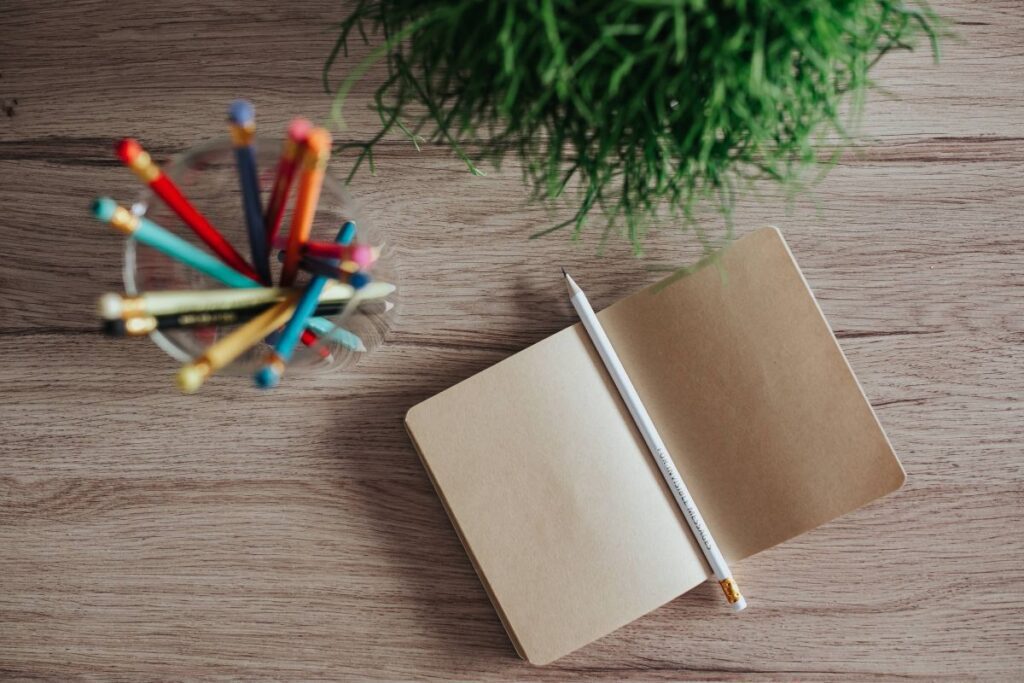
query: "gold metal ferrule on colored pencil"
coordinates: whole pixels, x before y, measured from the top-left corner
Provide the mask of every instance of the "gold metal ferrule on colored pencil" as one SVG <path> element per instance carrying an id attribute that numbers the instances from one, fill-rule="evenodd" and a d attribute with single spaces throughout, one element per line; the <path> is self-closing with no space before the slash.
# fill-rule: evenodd
<path id="1" fill-rule="evenodd" d="M 235 147 L 241 147 L 251 145 L 255 134 L 255 123 L 248 123 L 243 125 L 233 124 L 229 127 L 232 142 Z"/>
<path id="2" fill-rule="evenodd" d="M 286 367 L 286 363 L 275 351 L 271 351 L 264 359 L 265 364 L 271 367 L 272 371 L 279 376 L 284 374 Z"/>
<path id="3" fill-rule="evenodd" d="M 147 334 L 157 329 L 158 321 L 156 317 L 152 316 L 137 316 L 124 319 L 125 334 L 128 336 L 139 336 Z"/>
<path id="4" fill-rule="evenodd" d="M 310 171 L 324 171 L 330 158 L 329 151 L 330 138 L 327 138 L 326 145 L 328 145 L 328 149 L 312 148 L 303 156 L 302 160 L 303 168 Z"/>
<path id="5" fill-rule="evenodd" d="M 140 222 L 140 218 L 122 206 L 118 205 L 115 209 L 109 223 L 115 228 L 125 234 L 130 235 L 134 233 L 138 230 Z"/>
<path id="6" fill-rule="evenodd" d="M 134 156 L 129 159 L 128 166 L 144 183 L 148 184 L 159 178 L 162 173 L 159 167 L 145 150 L 140 149 Z"/>
<path id="7" fill-rule="evenodd" d="M 719 583 L 729 604 L 737 604 L 744 600 L 735 581 L 732 577 L 730 577 L 719 581 Z"/>
<path id="8" fill-rule="evenodd" d="M 298 157 L 301 147 L 297 141 L 289 137 L 285 139 L 285 140 L 282 152 L 282 157 L 288 161 L 293 161 Z"/>

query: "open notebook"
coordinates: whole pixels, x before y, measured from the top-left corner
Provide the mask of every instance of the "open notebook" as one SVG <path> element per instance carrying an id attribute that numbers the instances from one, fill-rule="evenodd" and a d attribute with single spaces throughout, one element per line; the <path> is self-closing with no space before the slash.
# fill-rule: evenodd
<path id="1" fill-rule="evenodd" d="M 519 654 L 534 664 L 548 663 L 632 621 L 708 579 L 710 570 L 583 327 L 577 323 L 410 409 L 405 424 L 458 533 Z M 718 264 L 706 266 L 659 290 L 657 285 L 623 299 L 599 313 L 599 318 L 727 560 L 733 563 L 809 530 L 900 487 L 905 474 L 779 231 L 766 227 L 730 245 Z M 553 277 L 553 292 L 562 295 L 560 278 Z M 751 609 L 757 610 L 757 595 L 747 595 Z"/>

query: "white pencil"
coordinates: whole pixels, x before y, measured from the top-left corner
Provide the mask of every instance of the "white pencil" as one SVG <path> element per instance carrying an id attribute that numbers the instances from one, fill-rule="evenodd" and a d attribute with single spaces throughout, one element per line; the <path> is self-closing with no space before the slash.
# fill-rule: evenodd
<path id="1" fill-rule="evenodd" d="M 717 580 L 734 611 L 744 610 L 746 602 L 732 576 L 726 561 L 719 549 L 687 489 L 661 438 L 584 293 L 563 268 L 570 294 L 571 302 L 644 439 Z"/>

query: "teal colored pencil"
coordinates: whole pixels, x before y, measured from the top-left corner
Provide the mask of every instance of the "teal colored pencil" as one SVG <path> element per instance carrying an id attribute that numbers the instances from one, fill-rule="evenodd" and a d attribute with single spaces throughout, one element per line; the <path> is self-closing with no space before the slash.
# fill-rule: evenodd
<path id="1" fill-rule="evenodd" d="M 239 288 L 262 287 L 260 283 L 240 273 L 213 256 L 188 243 L 147 218 L 135 215 L 108 197 L 99 197 L 92 203 L 92 213 L 98 220 L 108 223 L 118 230 L 151 247 L 229 286 Z M 331 334 L 336 329 L 333 324 L 322 318 L 314 318 L 306 321 L 320 334 Z M 302 340 L 308 345 L 315 344 L 315 339 L 307 336 Z"/>
<path id="2" fill-rule="evenodd" d="M 278 384 L 287 364 L 291 359 L 299 339 L 300 334 L 318 304 L 322 291 L 331 278 L 316 274 L 307 285 L 298 302 L 290 320 L 286 323 L 275 345 L 274 350 L 269 353 L 263 365 L 255 372 L 254 379 L 257 385 L 263 388 L 269 388 Z M 355 236 L 356 228 L 354 222 L 348 221 L 342 226 L 334 242 L 344 245 L 351 243 Z"/>
<path id="3" fill-rule="evenodd" d="M 92 206 L 92 212 L 95 218 L 108 223 L 120 231 L 131 236 L 139 242 L 155 249 L 229 286 L 242 288 L 253 287 L 262 287 L 260 283 L 240 273 L 217 258 L 188 243 L 147 218 L 135 215 L 108 197 L 102 197 L 95 200 Z"/>

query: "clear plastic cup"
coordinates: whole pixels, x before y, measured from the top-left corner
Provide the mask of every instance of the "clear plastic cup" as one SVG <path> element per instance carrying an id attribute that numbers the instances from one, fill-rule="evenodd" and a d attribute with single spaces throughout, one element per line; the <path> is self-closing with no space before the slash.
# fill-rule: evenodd
<path id="1" fill-rule="evenodd" d="M 314 348 L 298 344 L 284 381 L 296 374 L 333 371 L 350 367 L 380 346 L 399 313 L 399 270 L 394 246 L 377 226 L 372 225 L 342 185 L 327 175 L 324 181 L 310 236 L 312 240 L 332 242 L 346 219 L 357 223 L 356 241 L 378 247 L 381 254 L 370 270 L 373 280 L 392 283 L 397 288 L 386 300 L 360 303 L 354 310 L 324 317 L 335 324 L 344 316 L 343 327 L 360 339 L 362 346 L 322 337 Z M 198 145 L 172 158 L 162 169 L 192 203 L 247 261 L 251 257 L 232 142 L 227 137 Z M 161 253 L 129 238 L 126 242 L 123 274 L 126 291 L 132 295 L 150 291 L 198 289 L 220 289 L 226 286 Z M 200 355 L 205 348 L 235 328 L 222 326 L 158 330 L 149 334 L 155 343 L 173 358 L 184 363 Z M 135 211 L 204 250 L 208 250 L 187 226 L 147 188 L 131 208 Z M 283 144 L 283 139 L 256 138 L 256 156 L 264 207 L 274 180 L 278 160 Z M 264 341 L 240 356 L 232 365 L 219 372 L 238 375 L 252 373 L 271 348 Z M 288 235 L 298 178 L 297 173 L 278 235 Z M 276 282 L 281 266 L 276 248 L 271 251 L 271 268 Z M 295 286 L 303 286 L 311 276 L 301 270 Z"/>

